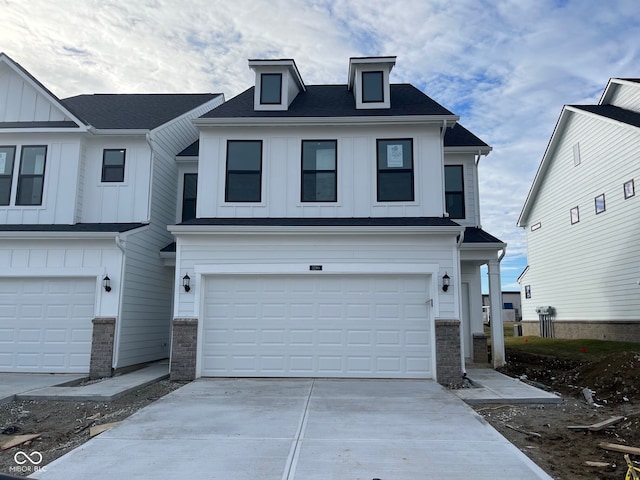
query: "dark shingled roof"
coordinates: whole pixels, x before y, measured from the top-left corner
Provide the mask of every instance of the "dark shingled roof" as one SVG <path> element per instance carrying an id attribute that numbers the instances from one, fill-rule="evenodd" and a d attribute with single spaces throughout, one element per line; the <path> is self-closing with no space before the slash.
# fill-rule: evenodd
<path id="1" fill-rule="evenodd" d="M 346 85 L 313 85 L 307 86 L 307 91 L 299 93 L 286 111 L 254 111 L 254 86 L 213 110 L 203 115 L 202 118 L 231 118 L 254 117 L 258 118 L 297 117 L 357 117 L 380 116 L 429 115 L 455 115 L 410 84 L 393 84 L 391 88 L 391 109 L 356 109 L 353 92 L 348 90 Z"/>
<path id="2" fill-rule="evenodd" d="M 160 250 L 161 252 L 165 252 L 169 253 L 173 252 L 174 254 L 176 251 L 176 242 L 172 242 Z"/>
<path id="3" fill-rule="evenodd" d="M 345 218 L 204 218 L 194 219 L 178 224 L 184 226 L 195 225 L 238 226 L 281 226 L 285 227 L 292 226 L 400 226 L 449 226 L 454 227 L 459 225 L 448 218 L 432 217 L 362 217 L 354 218 L 349 217 Z"/>
<path id="4" fill-rule="evenodd" d="M 194 157 L 199 155 L 199 140 L 197 140 L 194 142 L 179 153 L 176 155 L 179 156 Z"/>
<path id="5" fill-rule="evenodd" d="M 103 94 L 81 95 L 64 99 L 60 102 L 74 113 L 94 127 L 100 129 L 153 129 L 211 100 L 220 94 L 205 93 L 207 94 Z"/>
<path id="6" fill-rule="evenodd" d="M 445 133 L 444 144 L 445 147 L 465 146 L 471 146 L 488 147 L 488 145 L 460 124 L 456 124 L 453 128 L 448 128 Z"/>
<path id="7" fill-rule="evenodd" d="M 479 228 L 473 227 L 466 227 L 465 232 L 463 243 L 505 243 L 483 230 Z"/>
<path id="8" fill-rule="evenodd" d="M 59 224 L 0 224 L 0 231 L 11 232 L 72 232 L 83 233 L 88 232 L 121 233 L 145 226 L 145 223 L 80 223 L 75 225 Z"/>
<path id="9" fill-rule="evenodd" d="M 618 107 L 610 105 L 570 105 L 574 108 L 592 113 L 618 121 L 637 127 L 640 127 L 640 113 L 638 113 Z"/>
<path id="10" fill-rule="evenodd" d="M 633 82 L 640 83 L 640 78 L 623 78 L 620 80 L 623 80 Z"/>

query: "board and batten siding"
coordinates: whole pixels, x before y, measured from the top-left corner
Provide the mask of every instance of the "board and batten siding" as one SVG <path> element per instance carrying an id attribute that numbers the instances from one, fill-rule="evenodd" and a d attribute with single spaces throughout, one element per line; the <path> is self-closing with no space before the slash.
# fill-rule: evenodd
<path id="1" fill-rule="evenodd" d="M 588 115 L 572 113 L 550 160 L 543 182 L 527 219 L 526 229 L 529 267 L 521 282 L 523 286 L 531 285 L 531 299 L 522 298 L 523 320 L 537 320 L 536 306 L 548 306 L 556 307 L 557 320 L 638 320 L 640 316 L 640 286 L 636 283 L 640 278 L 640 243 L 637 238 L 640 227 L 640 164 L 638 160 L 640 129 L 614 123 Z M 635 182 L 637 195 L 624 200 L 623 184 L 632 178 Z M 595 214 L 595 197 L 605 194 L 606 212 Z M 571 225 L 570 209 L 579 206 L 580 223 Z M 573 146 L 580 144 L 581 163 L 574 167 Z M 530 227 L 539 222 L 542 227 L 532 232 Z"/>
<path id="2" fill-rule="evenodd" d="M 202 128 L 200 139 L 197 216 L 201 218 L 218 217 L 367 217 L 443 216 L 443 189 L 442 150 L 438 127 L 359 127 L 301 126 L 295 127 L 274 127 L 267 129 Z M 377 166 L 376 139 L 400 139 L 413 138 L 413 148 L 415 201 L 411 202 L 377 202 Z M 262 201 L 257 203 L 225 203 L 226 140 L 263 140 L 262 168 Z M 301 202 L 301 141 L 314 140 L 337 140 L 337 202 Z"/>
<path id="3" fill-rule="evenodd" d="M 394 274 L 394 264 L 429 265 L 437 265 L 438 271 L 434 274 L 440 278 L 446 272 L 455 272 L 457 263 L 455 236 L 428 234 L 382 234 L 340 235 L 311 233 L 307 234 L 275 235 L 263 234 L 241 235 L 177 235 L 177 257 L 181 270 L 176 272 L 176 283 L 187 272 L 192 278 L 192 291 L 186 294 L 182 288 L 176 289 L 174 317 L 192 317 L 196 311 L 194 289 L 199 288 L 194 271 L 211 266 L 222 269 L 226 265 L 246 266 L 250 272 L 253 265 L 272 265 L 279 268 L 285 265 L 300 265 L 300 274 L 317 274 L 309 271 L 309 265 L 324 265 L 324 271 L 330 272 L 332 266 L 338 267 L 345 264 L 378 265 L 384 264 L 384 273 Z M 452 292 L 444 293 L 437 286 L 439 280 L 434 278 L 434 284 L 439 294 L 434 301 L 436 317 L 457 318 L 457 298 Z"/>
<path id="4" fill-rule="evenodd" d="M 0 92 L 4 92 L 4 98 L 0 97 L 0 122 L 20 122 L 43 121 L 66 121 L 70 120 L 56 105 L 52 103 L 51 99 L 39 92 L 6 64 L 0 64 Z"/>
<path id="5" fill-rule="evenodd" d="M 9 135 L 3 135 L 2 145 L 10 145 L 16 147 L 10 205 L 6 206 L 0 206 L 0 224 L 73 224 L 75 217 L 76 193 L 78 189 L 78 175 L 80 159 L 81 143 L 79 136 L 67 135 L 63 138 L 59 135 L 49 134 L 41 134 L 37 135 L 16 133 Z M 42 205 L 15 205 L 17 193 L 17 184 L 21 153 L 22 147 L 30 145 L 46 145 L 47 149 L 45 163 Z"/>
<path id="6" fill-rule="evenodd" d="M 151 150 L 143 135 L 134 138 L 111 136 L 107 137 L 103 136 L 87 141 L 86 166 L 83 189 L 83 199 L 82 222 L 89 223 L 116 223 L 143 222 L 149 220 L 149 197 Z M 102 169 L 103 153 L 105 149 L 125 149 L 125 169 L 123 182 L 102 182 Z"/>
<path id="7" fill-rule="evenodd" d="M 446 165 L 463 165 L 463 171 L 464 190 L 465 212 L 465 219 L 453 219 L 459 224 L 465 226 L 476 226 L 481 225 L 478 201 L 479 197 L 478 192 L 478 182 L 477 167 L 475 163 L 475 155 L 471 154 L 445 154 L 444 161 Z"/>
<path id="8" fill-rule="evenodd" d="M 118 315 L 118 290 L 122 280 L 121 275 L 122 253 L 116 246 L 113 240 L 79 239 L 48 239 L 46 244 L 41 240 L 13 239 L 0 240 L 0 276 L 4 278 L 31 277 L 35 278 L 58 277 L 84 277 L 96 279 L 96 305 L 95 316 L 114 317 Z M 102 288 L 102 277 L 107 272 L 112 280 L 113 294 L 106 294 Z"/>
<path id="9" fill-rule="evenodd" d="M 166 227 L 175 221 L 177 183 L 178 183 L 175 155 L 192 143 L 198 138 L 198 131 L 192 123 L 192 119 L 208 111 L 221 101 L 216 100 L 154 130 L 150 136 L 153 147 L 153 161 L 151 185 L 150 225 L 143 230 L 127 236 L 125 243 L 126 254 L 125 258 L 124 275 L 127 287 L 122 294 L 121 321 L 115 367 L 119 368 L 169 357 L 174 274 L 173 269 L 165 267 L 159 255 L 161 249 L 174 240 Z"/>

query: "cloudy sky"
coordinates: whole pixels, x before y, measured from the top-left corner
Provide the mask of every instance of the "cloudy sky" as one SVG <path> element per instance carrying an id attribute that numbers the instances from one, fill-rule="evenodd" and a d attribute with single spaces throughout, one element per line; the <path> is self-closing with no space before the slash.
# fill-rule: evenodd
<path id="1" fill-rule="evenodd" d="M 392 81 L 412 83 L 462 118 L 460 122 L 492 146 L 494 151 L 480 162 L 480 185 L 483 228 L 510 244 L 502 264 L 503 289 L 518 289 L 516 279 L 526 265 L 525 235 L 515 224 L 563 104 L 596 104 L 610 77 L 640 77 L 640 2 L 636 0 L 201 0 L 0 0 L 0 50 L 12 57 L 60 98 L 86 93 L 223 92 L 228 100 L 253 84 L 253 77 L 247 65 L 247 58 L 294 58 L 306 84 L 345 83 L 350 56 L 397 55 Z"/>

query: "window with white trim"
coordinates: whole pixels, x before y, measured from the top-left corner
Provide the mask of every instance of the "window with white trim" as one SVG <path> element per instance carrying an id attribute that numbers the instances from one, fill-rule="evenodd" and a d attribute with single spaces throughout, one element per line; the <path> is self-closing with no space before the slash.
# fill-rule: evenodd
<path id="1" fill-rule="evenodd" d="M 47 146 L 22 146 L 17 187 L 16 205 L 41 205 L 43 193 Z"/>

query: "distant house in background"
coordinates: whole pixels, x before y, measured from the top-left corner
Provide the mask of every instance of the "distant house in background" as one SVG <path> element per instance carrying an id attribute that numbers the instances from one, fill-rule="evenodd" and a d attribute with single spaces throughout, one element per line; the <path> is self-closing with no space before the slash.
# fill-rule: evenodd
<path id="1" fill-rule="evenodd" d="M 636 191 L 640 186 L 640 79 L 614 79 L 610 80 L 598 105 L 564 106 L 519 218 L 518 225 L 526 230 L 528 249 L 528 266 L 520 277 L 524 334 L 535 334 L 539 331 L 537 307 L 552 307 L 553 330 L 555 337 L 608 339 L 640 342 L 640 196 Z"/>
<path id="2" fill-rule="evenodd" d="M 521 320 L 521 300 L 519 291 L 502 291 L 502 318 L 503 322 L 513 322 Z M 489 294 L 482 294 L 483 316 L 483 322 L 488 324 L 490 317 L 490 298 Z"/>
<path id="3" fill-rule="evenodd" d="M 95 377 L 111 375 L 113 370 L 169 357 L 173 279 L 173 269 L 165 266 L 159 250 L 173 239 L 165 227 L 175 221 L 178 177 L 175 155 L 199 137 L 192 120 L 224 102 L 221 94 L 121 94 L 82 95 L 60 100 L 24 69 L 5 54 L 0 53 L 0 284 L 0 372 L 59 373 L 89 373 Z"/>

